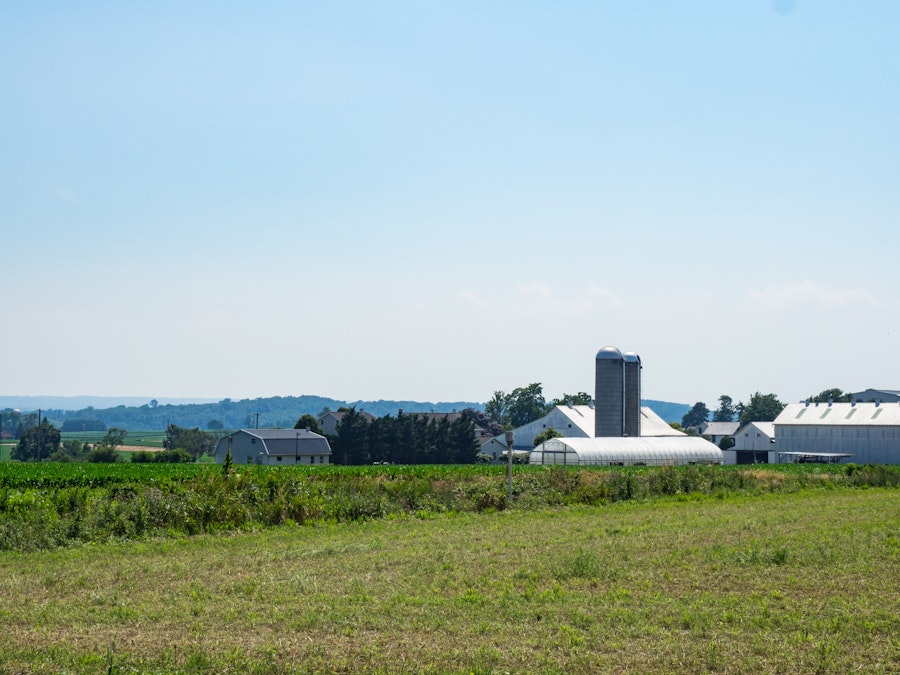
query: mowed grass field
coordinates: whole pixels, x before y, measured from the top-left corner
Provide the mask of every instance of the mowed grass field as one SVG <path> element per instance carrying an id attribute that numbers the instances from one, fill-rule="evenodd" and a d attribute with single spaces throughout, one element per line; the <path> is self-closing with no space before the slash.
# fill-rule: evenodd
<path id="1" fill-rule="evenodd" d="M 0 553 L 0 673 L 183 672 L 187 673 L 402 672 L 459 673 L 539 672 L 544 673 L 758 673 L 900 673 L 900 497 L 896 489 L 839 489 L 753 496 L 700 497 L 692 495 L 640 502 L 373 521 L 351 524 L 279 528 L 258 533 L 77 546 L 38 553 Z"/>

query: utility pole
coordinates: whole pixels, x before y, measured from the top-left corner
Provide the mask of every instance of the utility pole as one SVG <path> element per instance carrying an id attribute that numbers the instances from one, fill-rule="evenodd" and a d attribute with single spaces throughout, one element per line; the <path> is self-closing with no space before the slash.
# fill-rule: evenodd
<path id="1" fill-rule="evenodd" d="M 505 438 L 507 446 L 508 463 L 507 464 L 508 488 L 508 500 L 510 507 L 512 500 L 512 464 L 514 435 L 514 431 L 507 431 L 505 434 Z"/>

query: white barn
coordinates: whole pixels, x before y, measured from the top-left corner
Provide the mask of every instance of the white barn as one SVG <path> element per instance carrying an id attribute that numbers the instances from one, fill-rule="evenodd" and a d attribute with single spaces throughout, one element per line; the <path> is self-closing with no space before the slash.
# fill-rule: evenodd
<path id="1" fill-rule="evenodd" d="M 514 429 L 513 449 L 519 451 L 532 451 L 534 438 L 539 434 L 549 428 L 553 428 L 565 438 L 593 438 L 595 430 L 595 408 L 588 405 L 557 405 L 544 417 Z M 648 407 L 641 407 L 641 436 L 678 436 L 683 434 L 673 428 Z"/>
<path id="2" fill-rule="evenodd" d="M 900 464 L 900 403 L 817 403 L 802 402 L 787 405 L 774 422 L 776 448 L 781 462 L 803 460 L 807 461 L 840 459 L 839 455 L 851 455 L 844 460 L 861 464 Z"/>
<path id="3" fill-rule="evenodd" d="M 233 463 L 240 464 L 293 465 L 300 464 L 314 465 L 330 464 L 331 449 L 327 439 L 323 436 L 304 429 L 242 429 L 220 439 L 215 449 L 215 460 L 220 463 L 224 462 L 227 453 L 230 448 Z"/>
<path id="4" fill-rule="evenodd" d="M 750 422 L 740 427 L 733 433 L 734 445 L 730 448 L 723 450 L 726 465 L 742 464 L 777 463 L 778 459 L 775 446 L 775 431 L 773 422 Z"/>
<path id="5" fill-rule="evenodd" d="M 594 407 L 582 405 L 578 406 L 558 406 L 544 417 L 516 430 L 514 448 L 531 450 L 529 464 L 598 465 L 635 465 L 723 464 L 723 453 L 717 446 L 698 436 L 688 436 L 673 428 L 648 407 L 641 407 L 641 436 L 619 436 L 594 437 Z M 563 437 L 551 439 L 531 449 L 534 437 L 543 430 L 551 427 L 560 432 Z"/>

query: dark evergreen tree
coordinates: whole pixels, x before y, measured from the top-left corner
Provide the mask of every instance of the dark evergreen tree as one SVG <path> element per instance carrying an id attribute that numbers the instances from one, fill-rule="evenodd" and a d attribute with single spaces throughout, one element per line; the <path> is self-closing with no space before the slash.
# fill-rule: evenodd
<path id="1" fill-rule="evenodd" d="M 697 402 L 693 406 L 690 411 L 683 416 L 681 423 L 683 428 L 699 426 L 709 418 L 709 411 L 705 403 L 701 402 Z"/>
<path id="2" fill-rule="evenodd" d="M 333 456 L 342 463 L 348 465 L 360 465 L 370 463 L 369 442 L 369 421 L 354 407 L 343 410 L 344 414 L 336 427 L 337 436 L 335 440 L 336 446 L 333 450 Z"/>
<path id="3" fill-rule="evenodd" d="M 719 398 L 719 407 L 714 411 L 712 421 L 717 422 L 733 422 L 737 414 L 737 411 L 731 397 L 723 394 Z"/>

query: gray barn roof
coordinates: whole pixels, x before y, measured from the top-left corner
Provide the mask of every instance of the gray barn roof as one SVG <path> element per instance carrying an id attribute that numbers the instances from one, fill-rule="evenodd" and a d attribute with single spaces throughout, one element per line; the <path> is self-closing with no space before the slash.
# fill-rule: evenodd
<path id="1" fill-rule="evenodd" d="M 322 455 L 332 453 L 325 437 L 304 429 L 243 429 L 239 433 L 245 433 L 261 440 L 269 456 Z"/>

